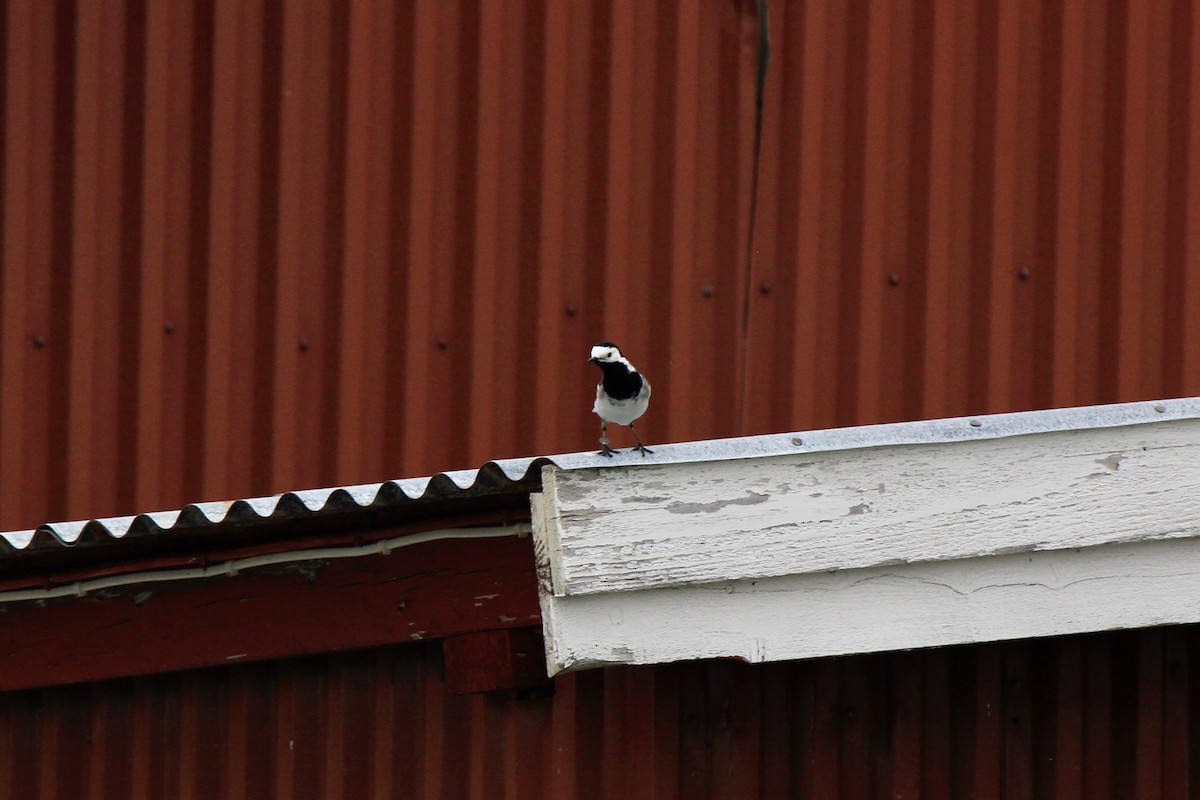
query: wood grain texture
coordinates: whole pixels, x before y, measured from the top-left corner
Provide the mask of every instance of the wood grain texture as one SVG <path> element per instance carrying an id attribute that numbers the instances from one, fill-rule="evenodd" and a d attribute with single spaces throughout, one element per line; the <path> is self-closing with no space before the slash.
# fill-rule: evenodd
<path id="1" fill-rule="evenodd" d="M 479 631 L 448 637 L 443 642 L 443 657 L 448 689 L 457 694 L 469 694 L 543 685 L 548 683 L 542 654 L 544 649 L 540 628 L 534 627 Z"/>
<path id="2" fill-rule="evenodd" d="M 1183 539 L 893 566 L 727 582 L 710 585 L 561 597 L 543 594 L 542 605 L 549 673 L 620 664 L 642 664 L 731 657 L 754 663 L 1049 636 L 1200 621 L 1200 596 L 1194 591 L 1200 572 L 1200 539 Z"/>
<path id="3" fill-rule="evenodd" d="M 8 605 L 0 617 L 0 692 L 246 662 L 282 659 L 299 655 L 426 640 L 476 632 L 534 625 L 539 622 L 529 542 L 514 538 L 426 542 L 384 555 L 240 572 L 234 577 L 170 584 L 136 585 L 75 600 Z"/>
<path id="4" fill-rule="evenodd" d="M 1129 427 L 1053 432 L 991 440 L 865 448 L 744 460 L 562 472 L 548 467 L 544 476 L 545 508 L 535 516 L 535 533 L 549 562 L 554 594 L 559 596 L 682 586 L 813 573 L 1195 536 L 1200 530 L 1194 499 L 1200 489 L 1200 421 L 1177 420 Z"/>

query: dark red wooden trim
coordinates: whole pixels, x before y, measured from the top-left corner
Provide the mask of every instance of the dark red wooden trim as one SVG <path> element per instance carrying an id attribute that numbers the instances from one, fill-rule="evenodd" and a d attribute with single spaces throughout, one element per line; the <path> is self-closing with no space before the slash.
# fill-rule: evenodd
<path id="1" fill-rule="evenodd" d="M 141 584 L 96 596 L 45 603 L 0 606 L 0 691 L 270 659 L 435 638 L 480 631 L 541 624 L 530 538 L 507 538 L 439 541 L 399 549 L 387 556 L 371 556 L 249 571 L 230 578 L 212 578 L 180 584 Z"/>
<path id="2" fill-rule="evenodd" d="M 446 638 L 442 644 L 447 685 L 453 693 L 464 694 L 533 687 L 548 684 L 543 638 L 540 627 L 526 627 L 473 633 Z"/>
<path id="3" fill-rule="evenodd" d="M 444 514 L 431 520 L 423 517 L 385 524 L 352 514 L 359 524 L 352 525 L 332 517 L 325 520 L 326 524 L 314 527 L 315 518 L 290 519 L 286 524 L 263 524 L 242 529 L 232 526 L 230 530 L 204 528 L 128 537 L 116 540 L 86 541 L 72 545 L 54 545 L 31 551 L 0 554 L 0 591 L 38 587 L 45 588 L 64 585 L 91 578 L 152 570 L 201 566 L 253 556 L 323 547 L 353 546 L 443 528 L 509 525 L 528 521 L 527 498 L 524 508 L 491 510 L 475 513 Z"/>

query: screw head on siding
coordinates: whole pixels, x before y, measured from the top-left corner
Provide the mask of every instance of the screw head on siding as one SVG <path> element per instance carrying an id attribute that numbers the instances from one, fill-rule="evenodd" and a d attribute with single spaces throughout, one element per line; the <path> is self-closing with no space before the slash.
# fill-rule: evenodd
<path id="1" fill-rule="evenodd" d="M 760 291 L 762 295 L 768 295 L 772 292 L 773 288 L 772 284 L 769 282 L 763 282 L 760 286 Z"/>
<path id="2" fill-rule="evenodd" d="M 444 351 L 448 349 L 448 341 L 445 337 L 437 338 L 436 345 L 439 349 Z"/>
<path id="3" fill-rule="evenodd" d="M 704 286 L 701 290 L 702 296 L 707 299 L 714 297 L 714 288 L 711 286 Z"/>
<path id="4" fill-rule="evenodd" d="M 304 338 L 301 338 L 298 343 L 298 348 L 301 353 L 308 352 L 310 346 L 308 340 Z"/>
<path id="5" fill-rule="evenodd" d="M 1028 281 L 1031 277 L 1031 273 L 1028 267 L 1022 267 L 1018 272 L 1018 277 L 1023 281 Z"/>
<path id="6" fill-rule="evenodd" d="M 893 272 L 888 275 L 887 279 L 889 284 L 894 287 L 900 285 L 902 279 L 900 274 Z"/>
<path id="7" fill-rule="evenodd" d="M 44 348 L 46 344 L 46 341 L 44 337 L 40 335 L 35 335 L 31 337 L 31 342 L 34 348 L 40 350 Z"/>
<path id="8" fill-rule="evenodd" d="M 167 334 L 172 334 L 175 332 L 176 328 L 175 324 L 170 321 L 164 322 L 164 332 Z"/>
<path id="9" fill-rule="evenodd" d="M 565 312 L 568 317 L 575 317 L 578 312 L 577 306 L 574 304 L 568 304 L 565 308 Z"/>

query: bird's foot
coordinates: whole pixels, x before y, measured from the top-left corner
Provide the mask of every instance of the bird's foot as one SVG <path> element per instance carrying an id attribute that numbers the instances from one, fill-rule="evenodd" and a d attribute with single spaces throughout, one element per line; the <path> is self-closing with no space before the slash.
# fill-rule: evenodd
<path id="1" fill-rule="evenodd" d="M 642 453 L 643 457 L 648 454 L 652 454 L 655 452 L 650 449 L 639 443 L 631 449 L 638 451 Z"/>
<path id="2" fill-rule="evenodd" d="M 621 452 L 618 450 L 614 450 L 610 448 L 610 439 L 604 437 L 599 440 L 603 449 L 596 454 L 599 456 L 607 457 L 611 458 L 614 454 Z"/>

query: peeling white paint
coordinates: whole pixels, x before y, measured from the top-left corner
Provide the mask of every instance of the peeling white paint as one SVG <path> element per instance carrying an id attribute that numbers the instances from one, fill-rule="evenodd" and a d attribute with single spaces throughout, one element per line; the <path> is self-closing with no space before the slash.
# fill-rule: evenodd
<path id="1" fill-rule="evenodd" d="M 760 662 L 1058 635 L 1200 621 L 1200 540 L 1188 539 L 845 571 L 696 586 L 561 597 L 543 596 L 549 672 L 618 664 L 646 664 L 697 659 L 731 657 Z M 612 622 L 615 610 L 623 622 Z"/>
<path id="2" fill-rule="evenodd" d="M 531 498 L 548 667 L 553 672 L 599 665 L 735 657 L 757 662 L 1200 621 L 1200 505 L 1200 419 L 1178 417 L 1122 426 L 1113 424 L 1130 406 L 1089 409 L 1098 426 L 1050 430 L 993 438 L 912 442 L 730 460 L 592 469 L 544 469 L 542 494 Z M 1021 429 L 1020 415 L 1006 415 L 1007 424 Z M 1050 412 L 1030 412 L 1042 423 Z"/>
<path id="3" fill-rule="evenodd" d="M 903 445 L 731 461 L 647 466 L 643 468 L 564 471 L 546 466 L 543 487 L 552 511 L 541 521 L 555 594 L 565 595 L 685 585 L 881 565 L 967 558 L 983 554 L 1034 551 L 1200 535 L 1200 516 L 1193 501 L 1200 493 L 1200 420 L 1179 420 L 1117 428 L 1054 432 L 992 440 Z M 628 504 L 628 497 L 655 500 Z"/>

